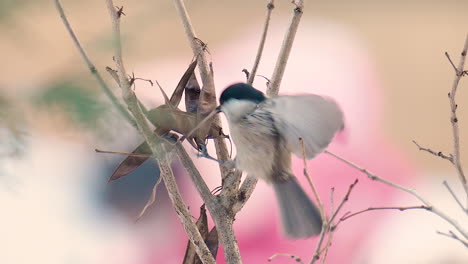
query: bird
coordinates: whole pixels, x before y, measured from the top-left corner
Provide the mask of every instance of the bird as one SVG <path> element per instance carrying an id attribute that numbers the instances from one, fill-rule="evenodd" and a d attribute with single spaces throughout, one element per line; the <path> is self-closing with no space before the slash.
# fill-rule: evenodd
<path id="1" fill-rule="evenodd" d="M 301 187 L 292 171 L 291 164 L 292 154 L 309 160 L 325 150 L 336 134 L 344 128 L 344 119 L 342 110 L 332 99 L 314 94 L 288 95 L 271 97 L 266 97 L 264 93 L 245 83 L 236 83 L 227 87 L 220 96 L 220 106 L 216 109 L 225 115 L 230 131 L 230 135 L 236 147 L 237 153 L 231 165 L 251 176 L 264 180 L 273 186 L 279 206 L 283 232 L 288 237 L 293 239 L 308 238 L 317 235 L 321 232 L 323 221 L 319 210 Z"/>

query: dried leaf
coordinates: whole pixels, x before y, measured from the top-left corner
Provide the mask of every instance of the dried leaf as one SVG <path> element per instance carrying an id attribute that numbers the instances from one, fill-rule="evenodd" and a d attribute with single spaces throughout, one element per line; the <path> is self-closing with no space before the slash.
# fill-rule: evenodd
<path id="1" fill-rule="evenodd" d="M 205 205 L 200 206 L 200 216 L 197 221 L 196 225 L 203 239 L 206 240 L 208 236 L 208 227 L 207 216 L 206 212 Z M 186 264 L 190 264 L 201 263 L 200 259 L 198 258 L 197 254 L 193 245 L 189 240 L 187 244 L 186 250 L 183 262 L 181 263 Z"/>
<path id="2" fill-rule="evenodd" d="M 161 182 L 162 178 L 159 174 L 158 179 L 154 186 L 150 197 L 142 210 L 139 215 L 136 219 L 137 222 L 142 216 L 143 216 L 146 211 L 156 200 L 156 196 L 157 188 Z"/>
<path id="3" fill-rule="evenodd" d="M 159 135 L 164 135 L 171 131 L 177 132 L 181 134 L 188 134 L 196 125 L 196 114 L 184 112 L 178 109 L 175 109 L 166 105 L 162 105 L 148 112 L 148 118 L 157 128 L 154 132 Z M 127 156 L 117 167 L 109 180 L 109 182 L 116 180 L 127 175 L 132 172 L 144 163 L 149 157 L 143 157 Z M 197 138 L 195 134 L 186 139 L 195 149 L 199 150 L 200 145 L 204 143 L 205 139 Z M 220 127 L 213 124 L 210 129 L 208 134 L 208 138 L 216 138 L 223 135 Z M 151 154 L 149 146 L 144 142 L 139 145 L 132 153 L 145 154 Z"/>
<path id="4" fill-rule="evenodd" d="M 156 82 L 162 94 L 166 105 L 170 105 L 170 101 L 167 95 L 163 89 L 159 84 L 156 80 Z"/>
<path id="5" fill-rule="evenodd" d="M 174 109 L 165 105 L 163 105 L 148 111 L 148 119 L 157 127 L 163 131 L 174 131 L 184 135 L 187 134 L 196 127 L 196 114 L 192 113 L 184 112 L 178 109 Z M 219 126 L 212 125 L 208 132 L 207 138 L 216 138 L 222 136 L 221 129 Z M 197 141 L 204 142 L 205 138 L 196 138 Z"/>
<path id="6" fill-rule="evenodd" d="M 216 260 L 219 244 L 218 233 L 215 225 L 209 233 L 206 239 L 205 238 L 205 243 L 206 243 L 211 253 Z"/>
<path id="7" fill-rule="evenodd" d="M 108 182 L 110 182 L 118 179 L 127 175 L 137 168 L 142 164 L 149 158 L 147 157 L 127 156 L 117 167 L 110 178 Z M 141 144 L 131 153 L 146 154 L 151 154 L 151 151 L 148 145 L 145 142 Z"/>
<path id="8" fill-rule="evenodd" d="M 189 66 L 188 68 L 180 80 L 170 99 L 170 104 L 177 107 L 180 103 L 184 89 L 189 81 L 192 75 L 194 75 L 194 70 L 197 64 L 197 59 L 195 59 Z"/>
<path id="9" fill-rule="evenodd" d="M 189 81 L 185 87 L 185 99 L 186 111 L 192 113 L 196 113 L 198 107 L 201 90 L 195 74 L 193 73 L 190 77 Z"/>

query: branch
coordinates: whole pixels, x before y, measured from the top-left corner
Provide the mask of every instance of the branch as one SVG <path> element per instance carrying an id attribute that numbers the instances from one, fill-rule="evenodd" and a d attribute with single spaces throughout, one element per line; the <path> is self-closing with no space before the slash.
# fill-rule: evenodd
<path id="1" fill-rule="evenodd" d="M 180 161 L 186 170 L 202 199 L 206 205 L 210 208 L 214 208 L 217 206 L 213 195 L 212 195 L 210 190 L 203 179 L 200 173 L 197 169 L 195 165 L 185 149 L 180 142 L 175 144 L 175 148 Z"/>
<path id="2" fill-rule="evenodd" d="M 207 115 L 213 111 L 216 106 L 216 98 L 214 82 L 211 65 L 206 58 L 205 50 L 206 46 L 197 38 L 186 9 L 183 0 L 174 0 L 176 8 L 182 21 L 188 39 L 195 57 L 199 57 L 198 64 L 203 85 L 198 108 L 198 114 Z M 216 225 L 223 248 L 225 257 L 227 263 L 241 263 L 241 257 L 235 236 L 232 228 L 233 218 L 232 212 L 227 211 L 227 208 L 220 206 L 214 206 L 214 204 L 207 203 L 208 208 Z M 229 154 L 227 146 L 223 138 L 219 137 L 214 139 L 217 156 L 219 160 L 229 160 Z M 237 186 L 233 189 L 230 185 L 229 191 L 223 190 L 220 195 L 221 199 L 221 204 L 225 205 L 229 203 L 231 197 L 234 197 Z M 231 174 L 221 163 L 219 166 L 223 181 Z M 215 116 L 212 121 L 221 128 L 220 116 Z M 234 185 L 241 180 L 239 174 L 239 181 L 233 181 Z"/>
<path id="3" fill-rule="evenodd" d="M 296 7 L 294 10 L 294 14 L 290 25 L 283 41 L 282 47 L 276 63 L 275 69 L 272 77 L 271 81 L 267 79 L 268 81 L 268 90 L 267 92 L 268 96 L 274 96 L 278 95 L 280 85 L 284 72 L 286 65 L 294 40 L 295 34 L 297 30 L 303 11 L 303 0 L 295 0 Z M 240 188 L 240 194 L 245 194 L 249 198 L 255 187 L 258 180 L 257 178 L 251 177 L 250 176 L 245 179 Z M 248 198 L 244 202 L 236 205 L 236 209 L 240 210 L 248 199 Z M 251 72 L 250 75 L 254 75 Z M 276 82 L 273 84 L 273 80 Z"/>
<path id="4" fill-rule="evenodd" d="M 187 234 L 191 242 L 194 246 L 197 253 L 202 263 L 207 264 L 207 263 L 212 264 L 216 263 L 216 262 L 206 244 L 196 225 L 193 221 L 190 213 L 187 206 L 184 202 L 181 196 L 179 191 L 171 168 L 170 168 L 168 160 L 164 157 L 157 160 L 161 173 L 161 177 L 163 177 L 164 183 L 172 203 Z"/>
<path id="5" fill-rule="evenodd" d="M 420 205 L 418 206 L 398 207 L 370 207 L 366 209 L 350 214 L 350 212 L 347 213 L 340 218 L 339 221 L 340 222 L 344 221 L 352 217 L 366 212 L 378 210 L 397 210 L 402 211 L 414 209 L 422 209 L 430 211 L 432 210 L 432 208 L 424 205 Z M 334 226 L 336 227 L 338 224 L 338 223 Z"/>
<path id="6" fill-rule="evenodd" d="M 424 151 L 429 153 L 433 155 L 449 161 L 452 163 L 454 163 L 452 154 L 446 155 L 441 152 L 442 151 L 437 152 L 432 150 L 428 148 L 421 147 L 415 140 L 411 141 L 417 146 L 420 151 Z"/>
<path id="7" fill-rule="evenodd" d="M 448 232 L 450 233 L 446 233 L 438 231 L 437 230 L 437 234 L 444 236 L 446 236 L 454 239 L 460 242 L 467 248 L 468 248 L 468 241 L 466 241 L 458 237 L 454 232 L 450 231 Z"/>
<path id="8" fill-rule="evenodd" d="M 439 209 L 420 196 L 415 190 L 409 189 L 399 185 L 393 183 L 377 176 L 347 160 L 341 157 L 326 150 L 325 153 L 330 155 L 352 167 L 358 170 L 367 175 L 369 179 L 380 182 L 387 185 L 401 190 L 410 194 L 422 202 L 427 207 L 431 208 L 429 211 L 437 215 L 449 223 L 455 228 L 468 240 L 468 232 L 462 228 L 462 227 L 457 221 L 450 217 Z"/>
<path id="9" fill-rule="evenodd" d="M 443 181 L 443 185 L 447 188 L 449 192 L 452 196 L 456 202 L 462 209 L 466 213 L 468 213 L 468 208 L 464 208 L 464 207 L 454 192 L 449 185 L 447 181 Z"/>
<path id="10" fill-rule="evenodd" d="M 120 21 L 121 15 L 119 11 L 115 9 L 114 5 L 112 0 L 106 0 L 109 13 L 111 18 L 114 40 L 116 46 L 115 49 L 114 58 L 118 71 L 123 97 L 135 119 L 139 130 L 145 139 L 157 161 L 167 190 L 172 203 L 190 240 L 194 246 L 199 257 L 203 263 L 215 263 L 215 261 L 198 229 L 193 221 L 189 211 L 182 198 L 179 191 L 171 168 L 167 156 L 169 153 L 163 144 L 164 140 L 155 137 L 139 105 L 136 97 L 131 88 L 131 84 L 128 79 L 126 73 L 123 63 L 120 36 Z"/>
<path id="11" fill-rule="evenodd" d="M 126 109 L 119 101 L 105 82 L 101 76 L 99 72 L 91 61 L 82 47 L 71 26 L 66 16 L 59 0 L 55 0 L 55 4 L 63 23 L 72 39 L 75 46 L 78 50 L 81 56 L 91 73 L 95 78 L 98 82 L 104 92 L 111 102 L 116 108 L 119 112 L 132 126 L 136 127 L 136 124 L 133 118 Z"/>
<path id="12" fill-rule="evenodd" d="M 299 24 L 301 17 L 303 13 L 304 4 L 304 0 L 293 0 L 294 5 L 295 3 L 294 13 L 289 27 L 286 33 L 280 52 L 278 59 L 275 66 L 268 92 L 268 95 L 271 96 L 277 95 L 279 90 L 289 56 Z"/>
<path id="13" fill-rule="evenodd" d="M 325 219 L 325 223 L 323 225 L 321 233 L 314 252 L 315 252 L 309 264 L 314 264 L 318 260 L 319 260 L 321 255 L 325 252 L 325 257 L 327 253 L 328 249 L 331 244 L 332 235 L 336 227 L 333 225 L 333 221 L 336 216 L 342 208 L 345 203 L 349 200 L 349 197 L 356 184 L 358 183 L 358 179 L 355 180 L 349 187 L 347 192 L 334 213 L 332 209 L 331 212 L 332 215 L 329 220 Z M 322 248 L 323 243 L 326 235 L 328 235 L 326 246 Z M 325 260 L 323 259 L 322 263 Z"/>
<path id="14" fill-rule="evenodd" d="M 457 108 L 456 100 L 455 100 L 458 87 L 461 78 L 464 74 L 464 67 L 467 53 L 468 49 L 468 34 L 467 34 L 464 45 L 461 55 L 459 63 L 455 73 L 455 78 L 452 85 L 451 92 L 449 93 L 449 97 L 451 112 L 451 119 L 453 138 L 453 162 L 460 180 L 464 188 L 467 201 L 467 208 L 468 206 L 468 184 L 462 168 L 460 154 L 460 146 L 459 131 L 458 120 L 456 112 Z M 450 58 L 448 55 L 447 53 L 447 57 Z"/>
<path id="15" fill-rule="evenodd" d="M 305 149 L 304 142 L 302 138 L 299 138 L 300 143 L 302 148 L 303 164 L 303 173 L 307 180 L 313 192 L 319 208 L 322 221 L 328 222 L 325 212 L 323 204 L 321 201 L 320 197 L 318 194 L 317 190 L 314 185 L 309 175 L 307 166 Z"/>
<path id="16" fill-rule="evenodd" d="M 274 4 L 274 0 L 270 0 L 268 4 L 267 5 L 267 14 L 264 25 L 263 31 L 259 45 L 254 63 L 254 64 L 251 71 L 247 76 L 248 78 L 247 83 L 251 85 L 253 84 L 260 61 L 263 51 L 264 45 L 265 43 L 268 30 L 272 12 L 275 7 Z M 248 73 L 246 70 L 246 74 Z"/>

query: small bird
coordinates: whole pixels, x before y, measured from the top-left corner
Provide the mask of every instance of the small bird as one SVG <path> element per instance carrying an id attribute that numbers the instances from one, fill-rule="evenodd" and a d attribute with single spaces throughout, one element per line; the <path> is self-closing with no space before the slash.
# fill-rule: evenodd
<path id="1" fill-rule="evenodd" d="M 330 99 L 311 94 L 284 96 L 268 98 L 260 91 L 245 83 L 236 83 L 226 88 L 221 95 L 218 110 L 224 113 L 228 122 L 231 136 L 237 150 L 237 155 L 233 162 L 235 167 L 250 175 L 264 180 L 273 185 L 279 205 L 285 235 L 291 238 L 305 238 L 320 234 L 322 226 L 322 219 L 319 211 L 300 186 L 291 169 L 291 152 L 301 158 L 312 159 L 327 147 L 336 133 L 344 128 L 343 114 L 338 105 Z"/>

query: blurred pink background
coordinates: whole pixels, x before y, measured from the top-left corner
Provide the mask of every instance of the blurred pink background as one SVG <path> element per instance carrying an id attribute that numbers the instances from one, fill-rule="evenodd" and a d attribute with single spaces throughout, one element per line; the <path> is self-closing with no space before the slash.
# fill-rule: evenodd
<path id="1" fill-rule="evenodd" d="M 66 32 L 51 1 L 37 1 L 37 3 L 3 3 L 5 12 L 0 14 L 0 48 L 4 62 L 0 65 L 3 76 L 0 80 L 1 134 L 2 141 L 0 171 L 0 204 L 5 216 L 0 227 L 0 262 L 5 263 L 155 263 L 182 263 L 187 238 L 161 184 L 156 203 L 137 224 L 134 219 L 150 194 L 158 171 L 150 165 L 115 183 L 105 184 L 112 170 L 123 157 L 94 153 L 95 148 L 128 152 L 142 140 L 114 111 L 83 63 Z M 306 7 L 279 94 L 314 93 L 331 96 L 342 106 L 346 119 L 346 130 L 334 140 L 329 149 L 384 178 L 405 186 L 416 188 L 422 195 L 443 208 L 462 223 L 468 222 L 441 184 L 444 179 L 457 187 L 458 179 L 448 163 L 418 151 L 410 140 L 446 152 L 451 150 L 449 111 L 447 96 L 454 74 L 444 55 L 447 50 L 457 62 L 466 33 L 468 3 L 457 1 L 395 1 L 388 3 L 361 1 L 342 3 L 306 1 Z M 341 224 L 335 233 L 326 263 L 468 263 L 468 254 L 459 242 L 437 235 L 436 231 L 447 231 L 451 228 L 436 216 L 420 211 L 368 213 L 352 218 Z M 122 31 L 126 68 L 138 77 L 157 80 L 170 94 L 193 57 L 172 1 L 116 1 L 117 6 L 124 5 Z M 217 92 L 233 82 L 245 80 L 242 68 L 250 69 L 256 52 L 265 13 L 266 1 L 237 1 L 228 3 L 207 1 L 187 1 L 187 7 L 199 37 L 208 45 L 213 62 Z M 305 263 L 311 259 L 317 239 L 291 241 L 282 237 L 275 198 L 270 187 L 261 181 L 245 208 L 236 216 L 235 229 L 244 263 L 265 263 L 274 253 L 288 253 L 300 256 Z M 335 207 L 356 177 L 359 182 L 342 212 L 361 210 L 372 206 L 419 205 L 418 201 L 399 191 L 369 180 L 362 174 L 325 153 L 308 163 L 309 171 L 325 204 L 330 206 L 330 188 L 335 187 Z M 112 45 L 109 20 L 104 1 L 62 1 L 75 31 L 100 72 L 119 96 L 119 91 L 104 70 L 104 66 L 112 66 Z M 290 1 L 277 1 L 258 74 L 270 77 L 291 13 Z M 174 161 L 174 168 L 182 193 L 194 217 L 198 217 L 201 201 L 181 167 Z M 136 94 L 150 109 L 162 103 L 159 91 L 145 82 L 137 82 Z M 194 158 L 211 188 L 221 185 L 215 162 Z M 466 109 L 463 104 L 466 84 L 461 82 L 458 100 L 462 150 L 466 149 Z M 54 88 L 64 83 L 78 86 L 80 93 L 64 94 L 79 101 L 63 101 Z M 302 174 L 302 161 L 294 159 L 294 170 L 306 190 L 311 193 Z M 257 76 L 254 86 L 265 91 L 265 80 Z M 295 263 L 293 259 L 279 257 L 271 263 Z M 216 261 L 224 263 L 221 248 Z M 467 164 L 466 154 L 461 161 Z"/>

